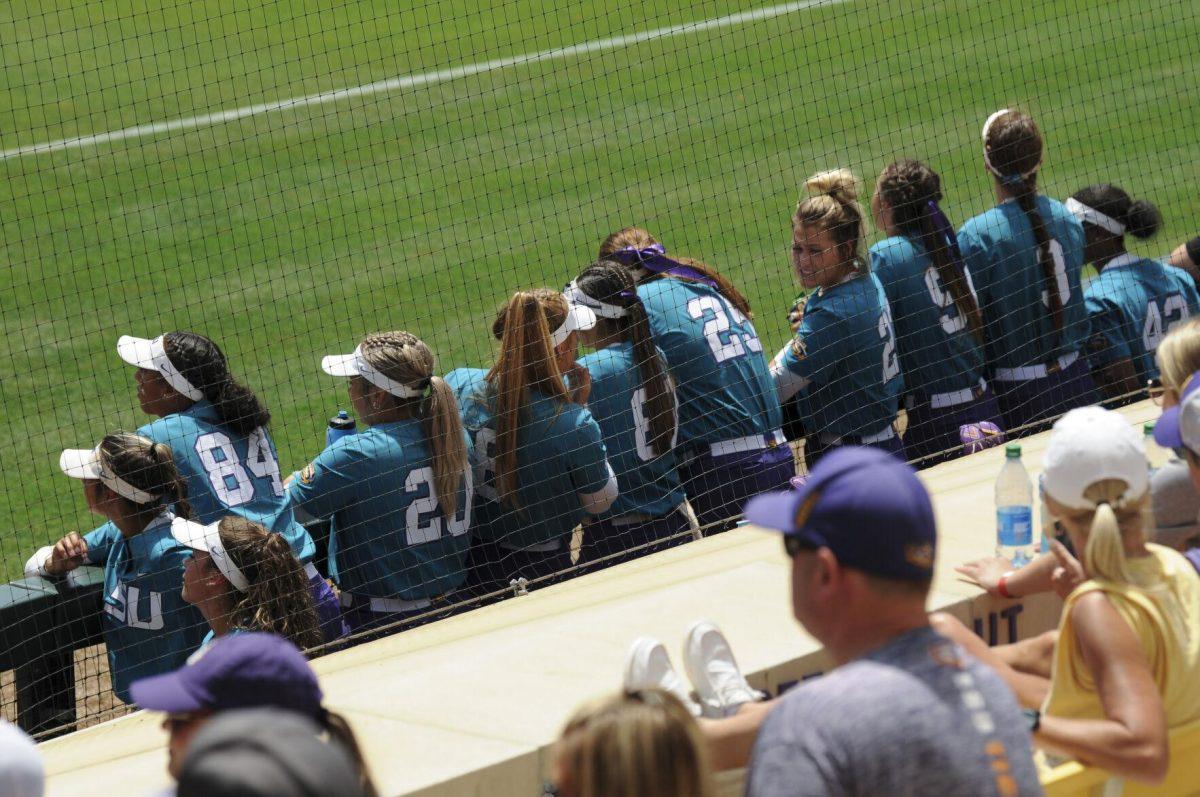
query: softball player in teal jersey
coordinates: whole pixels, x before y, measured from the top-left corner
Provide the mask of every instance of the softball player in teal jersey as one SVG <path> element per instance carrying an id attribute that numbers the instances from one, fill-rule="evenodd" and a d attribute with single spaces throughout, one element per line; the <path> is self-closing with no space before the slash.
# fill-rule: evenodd
<path id="1" fill-rule="evenodd" d="M 1155 357 L 1158 344 L 1174 327 L 1200 312 L 1200 297 L 1190 276 L 1181 270 L 1147 258 L 1142 258 L 1125 251 L 1125 233 L 1144 240 L 1154 236 L 1161 223 L 1161 215 L 1152 203 L 1132 200 L 1123 189 L 1106 184 L 1085 187 L 1066 202 L 1066 206 L 1082 224 L 1086 238 L 1084 260 L 1095 265 L 1100 274 L 1084 289 L 1089 324 L 1088 355 L 1095 380 L 1106 399 L 1122 403 L 1140 398 L 1142 389 L 1159 375 Z"/>
<path id="2" fill-rule="evenodd" d="M 570 534 L 586 517 L 603 515 L 618 497 L 617 480 L 608 462 L 600 428 L 586 406 L 591 387 L 590 374 L 575 361 L 579 330 L 593 327 L 596 316 L 586 307 L 571 306 L 560 292 L 543 289 L 516 292 L 493 323 L 493 335 L 500 340 L 500 354 L 491 371 L 468 368 L 455 369 L 445 377 L 456 393 L 464 424 L 474 443 L 472 456 L 476 490 L 469 582 L 480 594 L 502 589 L 521 577 L 537 586 L 552 581 L 571 568 Z"/>
<path id="3" fill-rule="evenodd" d="M 903 384 L 890 311 L 882 286 L 859 255 L 864 223 L 857 201 L 857 179 L 845 169 L 816 174 L 805 184 L 810 196 L 799 203 L 793 218 L 793 269 L 805 288 L 814 291 L 806 298 L 794 339 L 772 360 L 771 369 L 781 400 L 795 401 L 805 433 L 805 456 L 810 469 L 827 450 L 843 445 L 867 445 L 881 448 L 903 459 L 905 451 L 894 426 Z"/>
<path id="4" fill-rule="evenodd" d="M 169 446 L 129 433 L 114 433 L 105 437 L 96 449 L 63 451 L 59 466 L 66 475 L 82 480 L 89 510 L 108 519 L 118 534 L 109 544 L 104 561 L 103 626 L 113 690 L 123 702 L 130 702 L 129 686 L 136 680 L 180 668 L 199 646 L 209 627 L 199 612 L 182 598 L 183 573 L 192 551 L 172 538 L 171 527 L 176 515 L 190 516 L 186 484 L 174 465 Z M 82 536 L 72 534 L 35 554 L 36 568 L 45 574 L 63 574 L 89 561 L 88 545 Z"/>
<path id="5" fill-rule="evenodd" d="M 325 357 L 321 367 L 329 374 L 349 378 L 350 399 L 366 430 L 336 440 L 288 485 L 292 502 L 316 518 L 331 518 L 330 571 L 339 588 L 344 614 L 353 632 L 402 620 L 450 608 L 466 581 L 473 491 L 469 449 L 452 388 L 434 373 L 434 357 L 426 344 L 406 331 L 367 336 L 352 354 Z"/>
<path id="6" fill-rule="evenodd" d="M 627 268 L 617 262 L 601 260 L 585 269 L 564 293 L 570 302 L 588 307 L 598 317 L 596 326 L 581 333 L 584 344 L 596 350 L 578 361 L 590 374 L 592 387 L 587 405 L 601 428 L 609 462 L 616 474 L 621 494 L 606 513 L 585 523 L 579 563 L 603 567 L 690 541 L 698 531 L 679 478 L 675 448 L 678 428 L 675 391 L 667 369 L 665 355 L 655 345 L 647 316 Z"/>
<path id="7" fill-rule="evenodd" d="M 1043 142 L 1035 122 L 1025 113 L 1006 109 L 991 115 L 983 129 L 984 163 L 993 178 L 999 205 L 967 221 L 958 233 L 959 248 L 975 286 L 984 315 L 986 352 L 991 384 L 996 393 L 1006 430 L 1027 432 L 1037 429 L 1070 409 L 1094 402 L 1095 390 L 1083 349 L 1088 328 L 1080 279 L 1084 244 L 1082 227 L 1060 202 L 1036 193 L 1036 180 L 1042 162 Z"/>
<path id="8" fill-rule="evenodd" d="M 729 280 L 698 260 L 667 257 L 663 246 L 644 230 L 633 226 L 612 234 L 601 244 L 600 257 L 622 263 L 638 284 L 637 294 L 649 320 L 655 343 L 664 353 L 676 387 L 679 414 L 678 467 L 684 488 L 706 535 L 731 528 L 747 500 L 758 493 L 784 487 L 795 472 L 793 456 L 783 434 L 779 400 L 751 316 L 749 304 Z"/>
<path id="9" fill-rule="evenodd" d="M 316 548 L 309 534 L 294 518 L 284 492 L 276 450 L 267 428 L 271 416 L 255 394 L 233 378 L 223 353 L 212 340 L 194 333 L 175 331 L 151 340 L 124 336 L 118 342 L 118 353 L 125 362 L 136 367 L 137 396 L 143 411 L 158 418 L 140 428 L 137 433 L 171 448 L 177 468 L 186 480 L 197 522 L 212 524 L 228 514 L 237 514 L 283 536 L 305 568 L 325 638 L 332 641 L 344 632 L 336 596 L 311 562 Z M 102 564 L 112 541 L 118 536 L 111 523 L 88 533 L 89 563 Z"/>
<path id="10" fill-rule="evenodd" d="M 871 270 L 883 285 L 893 317 L 901 369 L 904 375 L 907 424 L 903 440 L 905 453 L 911 462 L 923 467 L 960 456 L 965 452 L 960 428 L 985 422 L 1002 424 L 997 402 L 984 377 L 983 318 L 969 273 L 963 265 L 954 231 L 938 205 L 942 197 L 939 176 L 924 163 L 905 159 L 890 164 L 881 174 L 871 203 L 877 226 L 891 236 L 870 248 Z"/>

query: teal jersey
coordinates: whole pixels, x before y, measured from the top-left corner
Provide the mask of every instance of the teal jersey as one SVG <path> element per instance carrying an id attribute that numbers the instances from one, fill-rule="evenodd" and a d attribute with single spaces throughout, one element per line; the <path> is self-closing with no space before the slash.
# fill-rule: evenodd
<path id="1" fill-rule="evenodd" d="M 188 488 L 188 500 L 198 523 L 211 524 L 230 514 L 236 514 L 261 524 L 269 531 L 282 534 L 302 564 L 312 560 L 316 548 L 306 529 L 295 520 L 284 491 L 275 447 L 266 429 L 262 426 L 242 437 L 221 425 L 215 409 L 207 400 L 201 400 L 181 412 L 160 418 L 138 429 L 139 435 L 170 447 L 177 467 Z M 120 535 L 109 522 L 85 536 L 92 563 L 103 563 L 109 545 Z"/>
<path id="2" fill-rule="evenodd" d="M 193 551 L 173 540 L 170 528 L 173 514 L 164 511 L 140 533 L 127 539 L 120 534 L 112 544 L 104 567 L 103 631 L 107 649 L 113 691 L 123 702 L 130 703 L 130 686 L 137 680 L 179 669 L 199 646 L 209 627 L 197 609 L 184 601 L 181 594 L 184 566 Z"/>
<path id="3" fill-rule="evenodd" d="M 1091 365 L 1095 367 L 1126 359 L 1132 362 L 1140 380 L 1144 382 L 1159 376 L 1155 353 L 1159 343 L 1173 328 L 1200 312 L 1200 297 L 1192 280 L 1185 272 L 1157 261 L 1125 254 L 1110 261 L 1084 290 L 1089 324 L 1088 354 Z"/>
<path id="4" fill-rule="evenodd" d="M 674 448 L 656 457 L 649 440 L 650 426 L 645 404 L 646 393 L 641 384 L 641 374 L 630 342 L 611 346 L 581 358 L 578 363 L 588 369 L 593 381 L 587 407 L 599 425 L 609 462 L 617 476 L 620 494 L 608 512 L 599 517 L 605 518 L 635 513 L 657 516 L 666 515 L 684 500 L 684 495 L 677 469 Z"/>
<path id="5" fill-rule="evenodd" d="M 445 377 L 456 394 L 465 426 L 474 443 L 473 460 L 476 490 L 473 531 L 480 539 L 517 549 L 562 540 L 583 520 L 585 513 L 579 495 L 600 492 L 612 476 L 600 427 L 588 409 L 574 404 L 557 401 L 539 391 L 530 389 L 519 427 L 516 476 L 518 507 L 501 501 L 495 483 L 496 434 L 493 403 L 484 369 L 458 368 Z"/>
<path id="6" fill-rule="evenodd" d="M 1081 283 L 1084 235 L 1080 222 L 1058 201 L 1039 195 L 1035 201 L 1052 241 L 1050 248 L 1055 270 L 1055 285 L 1064 307 L 1063 330 L 1056 335 L 1051 317 L 1049 294 L 1038 257 L 1032 227 L 1015 200 L 1009 200 L 967 221 L 957 235 L 961 253 L 974 281 L 985 322 L 986 354 L 989 368 L 1009 368 L 1050 363 L 1063 356 L 1081 351 L 1088 330 Z"/>
<path id="7" fill-rule="evenodd" d="M 470 545 L 468 531 L 471 520 L 472 476 L 468 467 L 459 484 L 456 515 L 450 520 L 441 513 L 434 486 L 435 478 L 430 448 L 419 418 L 372 426 L 359 433 L 340 438 L 322 452 L 290 485 L 289 495 L 294 504 L 315 517 L 332 519 L 329 552 L 330 575 L 342 590 L 361 596 L 410 600 L 439 596 L 460 587 L 466 578 L 465 562 Z"/>
<path id="8" fill-rule="evenodd" d="M 870 249 L 871 271 L 883 285 L 894 323 L 898 353 L 906 390 L 910 393 L 926 396 L 976 387 L 983 376 L 983 348 L 971 334 L 966 318 L 958 309 L 921 244 L 906 237 L 896 236 L 877 243 Z M 970 272 L 963 268 L 968 288 L 974 293 Z"/>
<path id="9" fill-rule="evenodd" d="M 802 320 L 793 341 L 780 352 L 774 369 L 783 395 L 795 394 L 802 422 L 808 434 L 826 433 L 838 436 L 862 436 L 878 433 L 897 418 L 898 400 L 904 386 L 889 307 L 882 285 L 873 274 L 865 273 L 810 294 L 805 302 Z"/>
<path id="10" fill-rule="evenodd" d="M 658 278 L 639 285 L 637 292 L 647 312 L 654 340 L 666 355 L 668 365 L 676 383 L 679 403 L 679 442 L 685 447 L 774 432 L 783 425 L 779 402 L 763 352 L 763 347 L 752 323 L 715 289 L 701 283 L 670 278 Z"/>

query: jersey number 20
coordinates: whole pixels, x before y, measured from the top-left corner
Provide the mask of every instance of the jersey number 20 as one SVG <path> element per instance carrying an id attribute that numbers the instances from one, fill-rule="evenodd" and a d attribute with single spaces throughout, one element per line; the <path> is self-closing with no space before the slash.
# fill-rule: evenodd
<path id="1" fill-rule="evenodd" d="M 463 473 L 466 482 L 465 501 L 461 502 L 453 519 L 447 522 L 441 512 L 434 486 L 434 475 L 430 466 L 410 471 L 405 482 L 405 493 L 416 493 L 424 484 L 426 494 L 411 501 L 406 512 L 406 541 L 409 546 L 435 541 L 442 536 L 444 529 L 454 536 L 465 534 L 470 524 L 470 507 L 472 499 L 472 476 L 470 468 Z"/>

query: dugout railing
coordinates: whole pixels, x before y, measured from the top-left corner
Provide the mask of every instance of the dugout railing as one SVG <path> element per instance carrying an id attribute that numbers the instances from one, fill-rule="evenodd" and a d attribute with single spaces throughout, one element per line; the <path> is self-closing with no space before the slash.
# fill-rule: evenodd
<path id="1" fill-rule="evenodd" d="M 44 739 L 74 730 L 78 721 L 76 685 L 75 650 L 103 644 L 101 601 L 103 570 L 97 567 L 80 567 L 67 578 L 26 577 L 0 586 L 0 671 L 12 671 L 17 715 L 10 718 L 28 733 Z"/>

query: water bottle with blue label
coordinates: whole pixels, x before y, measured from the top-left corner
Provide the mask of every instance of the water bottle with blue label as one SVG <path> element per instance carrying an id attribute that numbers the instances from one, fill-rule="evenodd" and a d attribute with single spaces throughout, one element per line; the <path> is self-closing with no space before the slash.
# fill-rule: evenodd
<path id="1" fill-rule="evenodd" d="M 1004 465 L 995 484 L 997 523 L 997 555 L 1009 559 L 1015 568 L 1022 566 L 1030 561 L 1033 551 L 1032 487 L 1028 473 L 1021 460 L 1021 448 L 1019 444 L 1011 443 L 1006 446 L 1006 456 Z"/>
<path id="2" fill-rule="evenodd" d="M 343 437 L 356 433 L 356 421 L 344 410 L 340 410 L 337 415 L 330 419 L 326 434 L 326 448 L 335 441 Z"/>

